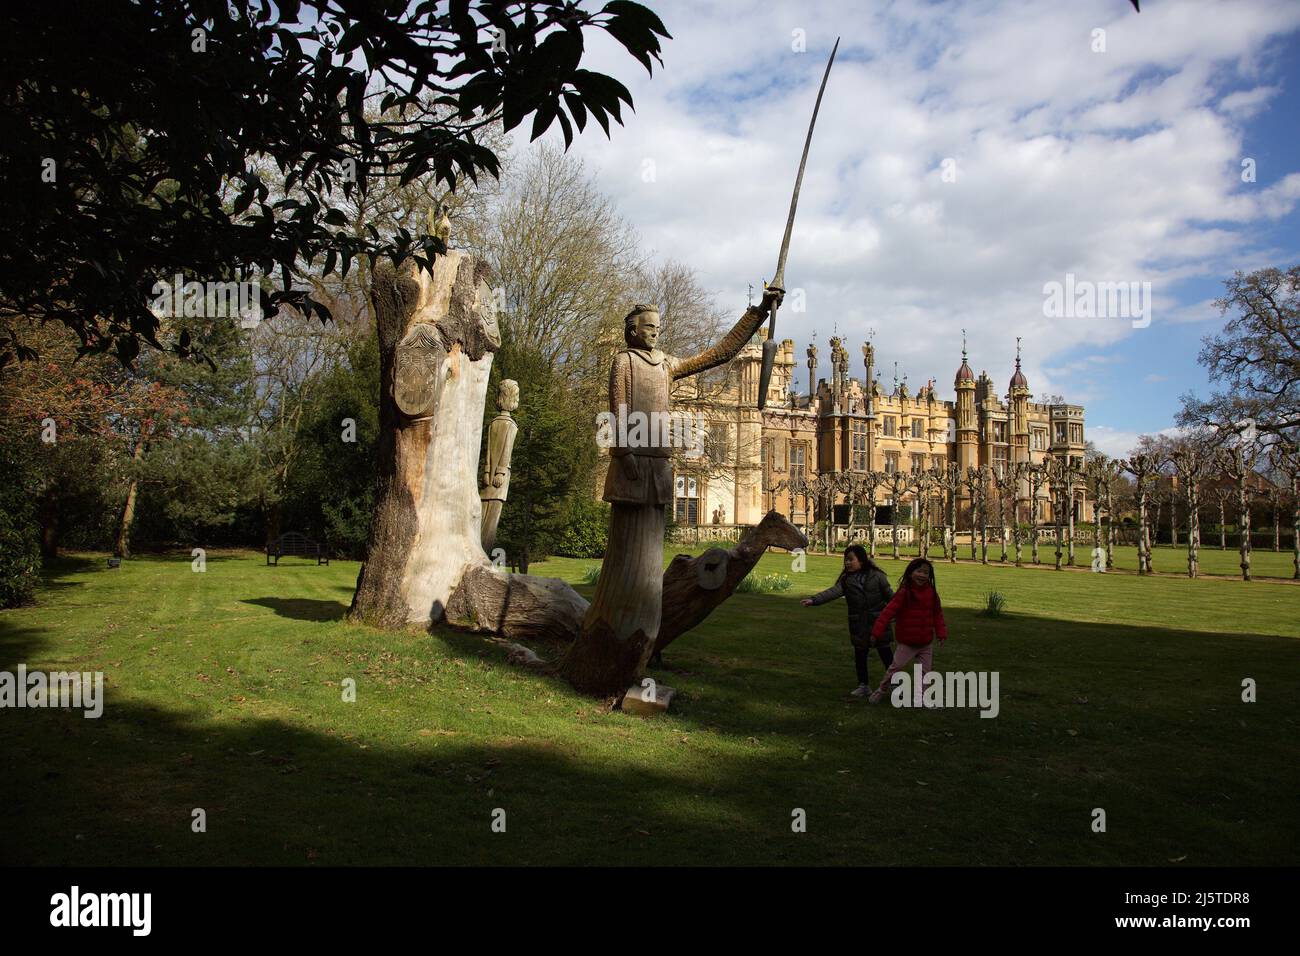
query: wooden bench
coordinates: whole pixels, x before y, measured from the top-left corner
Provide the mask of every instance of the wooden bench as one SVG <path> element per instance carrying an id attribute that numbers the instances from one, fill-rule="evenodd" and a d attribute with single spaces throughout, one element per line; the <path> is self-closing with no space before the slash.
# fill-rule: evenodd
<path id="1" fill-rule="evenodd" d="M 318 543 L 297 532 L 288 532 L 283 534 L 272 543 L 267 549 L 267 565 L 277 564 L 281 556 L 293 556 L 316 557 L 318 566 L 322 564 L 328 566 L 329 560 L 326 550 Z"/>

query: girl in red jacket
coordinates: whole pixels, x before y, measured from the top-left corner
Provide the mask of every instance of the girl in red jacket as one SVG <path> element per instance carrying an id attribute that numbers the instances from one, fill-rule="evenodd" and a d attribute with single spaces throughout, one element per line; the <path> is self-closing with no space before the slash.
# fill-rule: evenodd
<path id="1" fill-rule="evenodd" d="M 891 621 L 895 621 L 897 650 L 881 684 L 870 696 L 869 702 L 875 704 L 883 698 L 896 672 L 910 665 L 915 658 L 922 666 L 915 685 L 919 692 L 924 674 L 932 669 L 933 640 L 937 636 L 940 642 L 948 638 L 940 601 L 934 582 L 934 567 L 928 559 L 916 558 L 908 564 L 895 595 L 876 620 L 872 629 L 872 638 L 879 641 Z"/>

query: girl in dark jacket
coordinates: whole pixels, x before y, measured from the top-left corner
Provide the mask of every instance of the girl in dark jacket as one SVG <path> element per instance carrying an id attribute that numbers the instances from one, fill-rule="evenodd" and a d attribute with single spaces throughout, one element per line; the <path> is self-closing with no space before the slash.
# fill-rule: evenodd
<path id="1" fill-rule="evenodd" d="M 859 686 L 852 692 L 852 696 L 861 697 L 869 693 L 868 661 L 871 648 L 875 648 L 887 669 L 892 664 L 891 633 L 886 629 L 878 639 L 870 635 L 878 615 L 894 596 L 887 575 L 871 561 L 862 545 L 854 544 L 845 549 L 843 571 L 831 587 L 801 602 L 803 606 L 816 606 L 843 596 L 847 603 L 850 638 L 854 648 L 854 657 Z"/>

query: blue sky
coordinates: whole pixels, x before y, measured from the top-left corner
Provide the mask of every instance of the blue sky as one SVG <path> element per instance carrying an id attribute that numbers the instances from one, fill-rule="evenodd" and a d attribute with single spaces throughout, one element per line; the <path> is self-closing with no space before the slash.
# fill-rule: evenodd
<path id="1" fill-rule="evenodd" d="M 815 330 L 823 346 L 834 327 L 847 336 L 856 376 L 861 374 L 859 345 L 873 328 L 880 368 L 906 371 L 913 387 L 933 375 L 948 398 L 965 328 L 973 364 L 1004 389 L 1012 370 L 1016 336 L 1024 339 L 1024 367 L 1036 397 L 1055 392 L 1086 405 L 1089 434 L 1107 453 L 1124 454 L 1138 435 L 1171 427 L 1181 392 L 1208 388 L 1195 357 L 1202 338 L 1222 325 L 1210 302 L 1233 270 L 1300 263 L 1296 205 L 1300 200 L 1300 3 L 1295 0 L 1149 0 L 1137 15 L 1126 0 L 856 0 L 813 0 L 795 5 L 743 0 L 710 3 L 648 0 L 673 34 L 653 78 L 610 40 L 589 44 L 589 64 L 627 83 L 637 106 L 610 138 L 589 130 L 573 149 L 657 257 L 691 263 L 728 313 L 742 310 L 748 284 L 758 285 L 773 269 L 808 115 L 833 38 L 843 37 L 814 140 L 786 275 L 787 289 L 800 291 L 806 309 L 784 308 L 776 331 L 802 351 Z M 1152 323 L 1136 329 L 1128 318 L 1053 318 L 1043 313 L 1043 286 L 1070 274 L 1085 282 L 1152 282 Z M 1256 182 L 1241 182 L 1243 158 L 1255 160 Z"/>

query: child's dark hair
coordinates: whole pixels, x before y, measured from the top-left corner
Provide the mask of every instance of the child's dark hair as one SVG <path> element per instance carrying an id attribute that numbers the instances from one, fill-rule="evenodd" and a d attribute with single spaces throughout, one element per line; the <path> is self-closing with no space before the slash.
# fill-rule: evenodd
<path id="1" fill-rule="evenodd" d="M 871 559 L 868 555 L 866 549 L 860 544 L 854 543 L 845 548 L 845 555 L 852 554 L 856 557 L 860 565 L 860 570 L 869 574 L 879 570 L 878 566 Z M 840 574 L 837 583 L 848 573 L 847 569 L 843 569 Z"/>
<path id="2" fill-rule="evenodd" d="M 906 593 L 906 601 L 910 604 L 912 597 L 911 574 L 919 567 L 924 566 L 929 569 L 931 587 L 934 592 L 934 603 L 936 608 L 940 606 L 940 602 L 933 563 L 926 558 L 919 557 L 910 561 L 904 571 L 897 590 Z"/>

